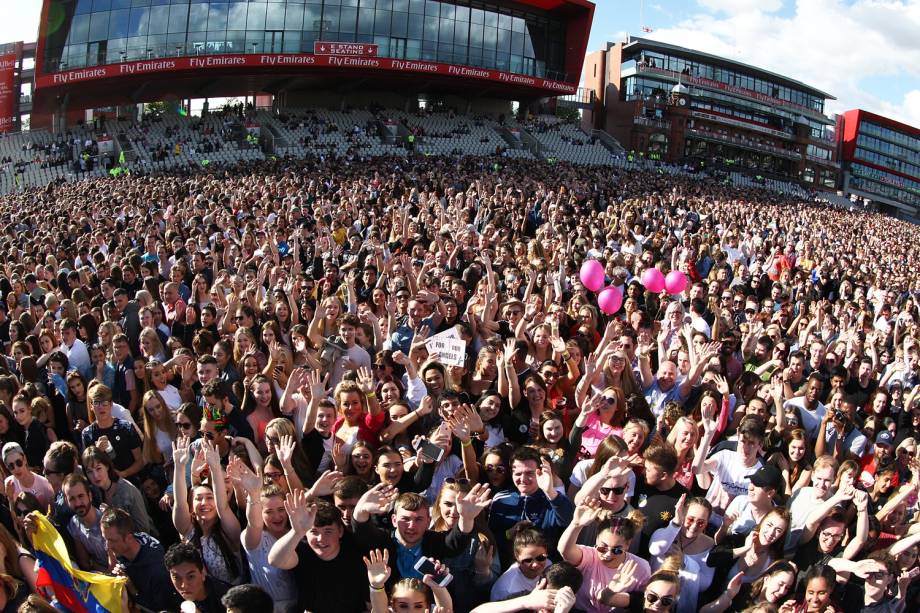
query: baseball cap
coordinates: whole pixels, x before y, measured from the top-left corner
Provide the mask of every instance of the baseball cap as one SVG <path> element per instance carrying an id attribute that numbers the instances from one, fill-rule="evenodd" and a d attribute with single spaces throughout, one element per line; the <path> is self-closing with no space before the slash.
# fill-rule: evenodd
<path id="1" fill-rule="evenodd" d="M 782 474 L 775 466 L 769 465 L 764 465 L 751 476 L 750 480 L 753 485 L 764 488 L 772 488 L 779 492 L 783 491 L 784 484 Z"/>
<path id="2" fill-rule="evenodd" d="M 886 429 L 879 432 L 876 437 L 875 442 L 877 444 L 884 444 L 893 447 L 894 445 L 894 437 L 891 432 Z"/>

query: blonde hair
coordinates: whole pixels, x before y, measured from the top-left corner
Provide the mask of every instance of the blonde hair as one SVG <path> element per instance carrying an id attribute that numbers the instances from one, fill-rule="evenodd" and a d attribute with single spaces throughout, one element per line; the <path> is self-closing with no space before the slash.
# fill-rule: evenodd
<path id="1" fill-rule="evenodd" d="M 142 450 L 143 456 L 148 463 L 159 464 L 165 463 L 166 459 L 156 443 L 156 434 L 159 429 L 169 436 L 170 440 L 175 440 L 178 432 L 170 410 L 158 391 L 150 389 L 142 397 L 141 407 L 143 422 L 144 438 Z M 159 422 L 155 421 L 146 409 L 147 402 L 155 398 L 160 403 L 162 416 Z"/>

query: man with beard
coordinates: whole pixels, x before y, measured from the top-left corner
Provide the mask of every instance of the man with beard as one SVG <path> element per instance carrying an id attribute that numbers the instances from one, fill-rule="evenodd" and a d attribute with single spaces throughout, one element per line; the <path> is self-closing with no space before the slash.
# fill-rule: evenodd
<path id="1" fill-rule="evenodd" d="M 108 550 L 115 559 L 115 566 L 111 570 L 113 574 L 127 576 L 136 592 L 134 599 L 138 604 L 152 610 L 174 610 L 179 607 L 180 599 L 174 589 L 164 563 L 164 551 L 158 540 L 143 532 L 136 532 L 134 520 L 126 511 L 116 508 L 109 508 L 102 514 L 101 525 L 103 534 Z"/>
<path id="2" fill-rule="evenodd" d="M 65 478 L 62 487 L 67 505 L 74 515 L 67 525 L 67 529 L 73 540 L 75 553 L 79 567 L 84 570 L 91 571 L 104 572 L 108 570 L 108 557 L 105 540 L 101 528 L 101 511 L 93 505 L 89 482 L 81 473 L 72 473 Z"/>

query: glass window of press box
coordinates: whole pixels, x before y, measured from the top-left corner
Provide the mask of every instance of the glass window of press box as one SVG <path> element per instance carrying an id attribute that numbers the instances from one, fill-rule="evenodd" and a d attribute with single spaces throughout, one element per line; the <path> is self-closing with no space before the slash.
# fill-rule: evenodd
<path id="1" fill-rule="evenodd" d="M 504 5 L 472 1 L 445 2 L 430 0 L 290 0 L 284 1 L 246 0 L 55 0 L 49 24 L 57 15 L 64 25 L 49 32 L 46 57 L 49 71 L 152 58 L 229 53 L 312 53 L 314 41 L 377 43 L 379 56 L 483 67 L 565 81 L 565 23 L 539 11 L 521 11 Z"/>
<path id="2" fill-rule="evenodd" d="M 867 121 L 861 121 L 859 125 L 859 134 L 873 136 L 886 141 L 909 149 L 916 153 L 920 153 L 920 138 Z"/>
<path id="3" fill-rule="evenodd" d="M 744 89 L 794 104 L 820 113 L 824 112 L 824 98 L 807 93 L 803 91 L 744 73 L 668 54 L 643 50 L 623 63 L 622 69 L 652 67 L 690 76 L 708 79 L 727 85 Z"/>
<path id="4" fill-rule="evenodd" d="M 911 180 L 900 176 L 856 163 L 851 163 L 849 169 L 851 175 L 849 181 L 851 187 L 890 198 L 900 202 L 920 207 L 920 182 Z"/>

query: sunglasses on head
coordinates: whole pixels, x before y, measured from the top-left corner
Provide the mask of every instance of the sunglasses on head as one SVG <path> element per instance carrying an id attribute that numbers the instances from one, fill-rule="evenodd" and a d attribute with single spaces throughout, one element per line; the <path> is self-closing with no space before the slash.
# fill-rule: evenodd
<path id="1" fill-rule="evenodd" d="M 532 564 L 536 562 L 540 563 L 544 563 L 549 557 L 545 554 L 541 554 L 536 556 L 525 558 L 519 559 L 519 565 L 527 565 Z"/>
<path id="2" fill-rule="evenodd" d="M 24 466 L 24 460 L 21 458 L 19 458 L 14 461 L 12 461 L 6 464 L 7 468 L 11 470 Z"/>
<path id="3" fill-rule="evenodd" d="M 671 596 L 659 596 L 653 592 L 649 592 L 644 595 L 646 600 L 649 604 L 653 604 L 660 600 L 663 606 L 670 607 L 674 602 L 674 598 Z"/>
<path id="4" fill-rule="evenodd" d="M 599 488 L 599 493 L 603 496 L 608 496 L 612 494 L 617 495 L 622 495 L 626 490 L 626 486 L 621 486 L 619 487 L 603 487 Z"/>

